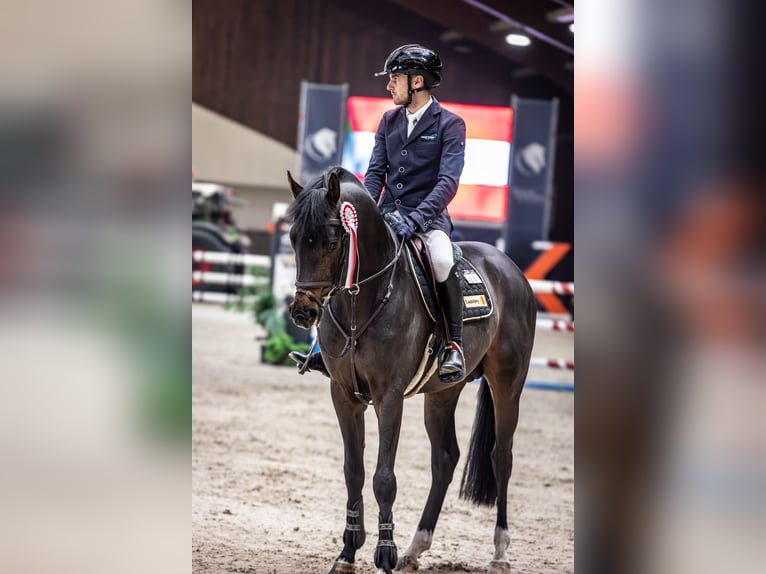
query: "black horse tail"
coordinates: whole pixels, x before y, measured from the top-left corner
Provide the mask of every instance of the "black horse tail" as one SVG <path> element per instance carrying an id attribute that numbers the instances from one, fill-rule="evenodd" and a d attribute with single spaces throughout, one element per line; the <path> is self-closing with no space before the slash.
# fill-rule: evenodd
<path id="1" fill-rule="evenodd" d="M 486 381 L 483 377 L 478 392 L 477 407 L 468 454 L 461 482 L 459 496 L 464 499 L 479 505 L 494 506 L 497 496 L 497 486 L 491 458 L 491 454 L 496 442 L 494 405 L 489 387 Z"/>

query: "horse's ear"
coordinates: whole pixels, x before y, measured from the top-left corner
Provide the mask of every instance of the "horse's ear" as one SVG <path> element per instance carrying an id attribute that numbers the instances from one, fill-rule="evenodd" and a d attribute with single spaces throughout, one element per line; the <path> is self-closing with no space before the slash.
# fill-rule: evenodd
<path id="1" fill-rule="evenodd" d="M 340 187 L 339 180 L 335 172 L 331 172 L 328 177 L 327 188 L 327 198 L 331 205 L 335 205 L 338 203 L 340 196 Z"/>
<path id="2" fill-rule="evenodd" d="M 288 181 L 291 188 L 292 193 L 295 199 L 303 191 L 303 187 L 297 182 L 293 179 L 288 169 L 287 173 Z"/>

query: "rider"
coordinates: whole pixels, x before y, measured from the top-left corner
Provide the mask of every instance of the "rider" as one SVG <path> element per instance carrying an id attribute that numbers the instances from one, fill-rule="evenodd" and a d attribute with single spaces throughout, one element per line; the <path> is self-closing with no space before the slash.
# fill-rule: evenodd
<path id="1" fill-rule="evenodd" d="M 409 44 L 397 48 L 386 59 L 383 70 L 374 75 L 388 75 L 389 79 L 386 89 L 391 93 L 394 103 L 402 107 L 386 111 L 379 125 L 371 158 L 364 182 L 365 186 L 383 213 L 397 211 L 401 217 L 391 227 L 404 240 L 416 233 L 424 234 L 431 255 L 438 293 L 446 312 L 450 340 L 445 347 L 445 353 L 438 373 L 444 381 L 458 380 L 466 374 L 462 346 L 462 323 L 463 303 L 459 277 L 454 264 L 453 248 L 449 236 L 453 226 L 446 207 L 456 194 L 464 163 L 465 123 L 459 116 L 441 107 L 429 91 L 440 84 L 442 67 L 440 59 L 434 51 L 417 44 Z M 309 357 L 308 368 L 326 373 L 320 353 Z M 306 356 L 294 353 L 292 358 L 304 362 Z"/>

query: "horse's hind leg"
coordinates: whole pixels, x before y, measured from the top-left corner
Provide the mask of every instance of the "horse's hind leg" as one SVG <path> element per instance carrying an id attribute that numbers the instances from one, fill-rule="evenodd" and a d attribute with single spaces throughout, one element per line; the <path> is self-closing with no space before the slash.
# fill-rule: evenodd
<path id="1" fill-rule="evenodd" d="M 497 496 L 497 518 L 494 539 L 495 551 L 487 574 L 501 574 L 510 573 L 510 562 L 507 552 L 510 541 L 507 514 L 508 486 L 513 464 L 513 437 L 518 423 L 520 395 L 526 376 L 526 368 L 522 373 L 516 368 L 503 367 L 484 371 L 492 393 L 495 418 L 495 444 L 491 457 L 495 476 Z"/>
<path id="2" fill-rule="evenodd" d="M 430 548 L 436 524 L 460 454 L 455 429 L 454 413 L 463 384 L 440 392 L 424 395 L 424 419 L 431 446 L 432 483 L 428 498 L 416 532 L 411 543 L 400 560 L 397 569 L 407 571 L 417 570 L 419 555 Z"/>
<path id="3" fill-rule="evenodd" d="M 354 564 L 356 551 L 364 544 L 365 538 L 362 492 L 365 477 L 363 457 L 364 451 L 364 413 L 366 405 L 348 396 L 334 381 L 331 385 L 331 394 L 344 443 L 344 472 L 347 490 L 346 525 L 343 536 L 344 547 L 328 574 L 352 573 L 356 572 Z"/>

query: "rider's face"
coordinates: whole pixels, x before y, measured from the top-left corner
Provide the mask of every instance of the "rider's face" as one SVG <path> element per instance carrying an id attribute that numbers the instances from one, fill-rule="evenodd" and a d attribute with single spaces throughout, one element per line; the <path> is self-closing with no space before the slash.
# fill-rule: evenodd
<path id="1" fill-rule="evenodd" d="M 404 105 L 407 101 L 408 97 L 407 78 L 405 74 L 396 73 L 396 74 L 389 74 L 389 81 L 386 87 L 387 91 L 391 93 L 393 100 L 396 105 Z"/>

